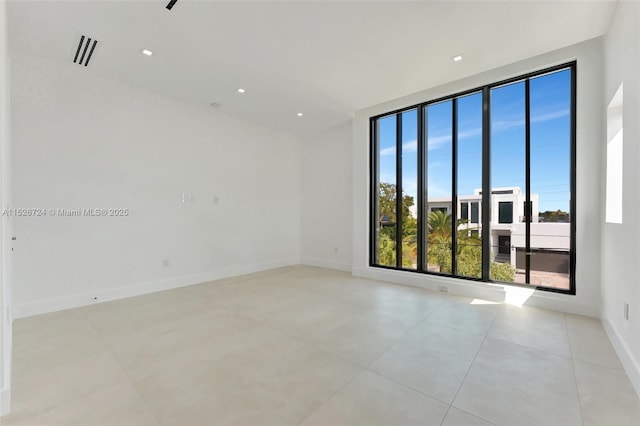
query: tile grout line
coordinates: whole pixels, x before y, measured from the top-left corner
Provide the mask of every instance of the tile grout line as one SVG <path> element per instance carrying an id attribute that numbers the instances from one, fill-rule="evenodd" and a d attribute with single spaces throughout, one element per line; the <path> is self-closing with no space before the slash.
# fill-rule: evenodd
<path id="1" fill-rule="evenodd" d="M 479 347 L 463 378 L 450 403 L 444 418 L 443 419 L 440 424 L 442 426 L 450 410 L 465 382 L 472 368 L 475 363 L 478 356 L 483 347 L 490 332 L 499 314 L 497 314 L 492 320 L 491 324 L 487 332 L 479 346 Z M 476 417 L 480 418 L 485 420 L 477 415 Z"/>
<path id="2" fill-rule="evenodd" d="M 409 330 L 377 358 L 366 367 L 366 371 L 376 375 L 397 384 L 398 385 L 418 393 L 424 396 L 447 405 L 447 410 L 440 424 L 444 422 L 450 410 L 452 403 L 448 403 L 439 399 L 420 390 L 389 377 L 370 369 L 371 366 L 386 354 L 404 338 L 421 325 L 428 322 L 428 318 L 432 315 L 446 303 L 446 300 L 443 301 L 414 326 Z M 442 324 L 436 323 L 431 323 L 437 326 L 441 326 L 450 329 L 480 336 L 483 336 L 483 339 L 478 350 L 478 353 L 487 336 L 459 329 Z M 477 352 L 467 371 L 467 375 L 477 355 Z M 489 330 L 496 318 L 494 317 Z M 452 401 L 456 399 L 457 391 Z M 445 298 L 449 298 L 452 296 L 446 295 Z M 466 377 L 466 373 L 463 381 Z M 483 420 L 482 418 L 475 416 Z"/>
<path id="3" fill-rule="evenodd" d="M 570 355 L 562 354 L 539 348 L 527 345 L 509 340 L 494 336 L 487 335 L 486 337 L 491 339 L 510 344 L 517 346 L 521 348 L 531 350 L 548 354 L 564 358 L 570 359 L 571 357 Z"/>
<path id="4" fill-rule="evenodd" d="M 420 320 L 412 327 L 405 332 L 402 336 L 397 339 L 381 354 L 367 365 L 365 368 L 367 370 L 376 373 L 372 370 L 369 368 L 374 364 L 395 346 L 403 339 L 409 334 L 419 327 L 421 325 L 426 322 L 429 317 L 438 309 L 444 304 L 444 300 L 436 307 L 424 317 Z"/>
<path id="5" fill-rule="evenodd" d="M 573 350 L 571 344 L 571 339 L 567 325 L 566 314 L 563 314 L 563 320 L 565 325 L 565 329 L 567 334 L 567 339 L 569 343 L 570 359 L 576 391 L 577 398 L 580 410 L 580 416 L 582 425 L 584 426 L 584 416 L 581 397 L 579 388 L 573 355 Z"/>
<path id="6" fill-rule="evenodd" d="M 406 389 L 410 390 L 430 399 L 441 403 L 447 406 L 451 404 L 438 398 L 428 394 L 421 390 L 400 382 L 393 378 L 384 375 L 378 372 L 371 370 L 365 370 L 365 371 L 375 375 L 391 382 Z M 446 418 L 446 413 L 445 416 Z"/>
<path id="7" fill-rule="evenodd" d="M 334 354 L 318 346 L 312 342 L 306 340 L 297 335 L 284 332 L 262 321 L 250 317 L 243 313 L 238 312 L 239 308 L 233 308 L 234 314 L 245 319 L 247 319 L 278 333 L 283 336 L 308 345 L 330 356 L 352 365 L 360 369 L 358 373 L 325 399 L 319 406 L 319 407 L 312 411 L 300 421 L 297 425 L 300 425 L 319 410 L 330 400 L 341 391 L 355 380 L 362 375 L 362 374 L 366 369 L 350 360 L 347 360 L 340 356 Z M 328 300 L 333 300 L 332 298 L 322 297 Z M 308 294 L 314 294 L 310 292 L 305 292 Z"/>
<path id="8" fill-rule="evenodd" d="M 498 424 L 481 417 L 466 410 L 452 405 L 449 407 L 463 412 L 469 415 L 479 419 L 493 426 L 498 426 Z"/>
<path id="9" fill-rule="evenodd" d="M 334 397 L 359 377 L 365 372 L 370 372 L 386 379 L 389 379 L 370 370 L 369 367 L 383 355 L 387 352 L 399 341 L 425 321 L 428 317 L 444 303 L 444 299 L 440 304 L 419 321 L 392 344 L 377 358 L 364 367 L 350 360 L 348 360 L 339 355 L 334 354 L 310 341 L 296 335 L 286 333 L 260 320 L 246 316 L 245 314 L 240 313 L 235 309 L 235 314 L 256 322 L 283 335 L 294 339 L 306 344 L 308 344 L 321 351 L 331 356 L 353 365 L 362 370 L 333 393 L 315 410 L 310 413 L 297 424 L 300 425 L 323 407 Z M 395 316 L 397 315 L 379 310 L 374 307 L 368 306 L 360 303 L 344 300 L 333 296 L 319 295 L 315 293 L 307 291 L 303 289 L 302 291 L 308 294 L 319 296 L 328 300 L 337 301 L 351 304 L 355 306 L 363 307 L 378 312 Z M 422 394 L 435 400 L 440 401 L 434 398 L 420 392 Z M 397 383 L 405 388 L 407 386 Z"/>
<path id="10" fill-rule="evenodd" d="M 420 325 L 439 308 L 444 304 L 445 300 L 442 300 L 441 303 L 422 318 L 417 321 L 415 325 L 411 326 L 405 333 L 386 348 L 382 354 L 365 366 L 346 358 L 341 355 L 333 353 L 317 344 L 311 340 L 308 340 L 294 333 L 289 333 L 281 330 L 261 320 L 251 317 L 244 313 L 238 311 L 245 308 L 232 308 L 235 314 L 249 320 L 253 321 L 266 327 L 283 335 L 297 340 L 303 343 L 308 344 L 332 356 L 366 370 L 383 355 L 395 345 L 399 341 Z M 400 320 L 405 321 L 400 317 L 393 313 L 382 311 L 374 307 L 365 305 L 360 303 L 341 299 L 333 296 L 319 295 L 318 294 L 294 287 L 290 287 L 308 294 L 315 295 L 327 300 L 350 304 L 356 307 L 364 308 L 379 313 L 392 316 Z M 346 321 L 333 329 L 338 328 L 352 320 L 353 318 Z M 391 296 L 386 300 L 391 299 Z"/>
<path id="11" fill-rule="evenodd" d="M 319 411 L 333 398 L 344 389 L 352 383 L 358 378 L 365 372 L 368 370 L 363 369 L 351 379 L 333 393 L 320 404 L 319 407 L 314 410 L 302 419 L 297 425 L 298 426 L 302 425 L 304 422 L 314 414 Z"/>
<path id="12" fill-rule="evenodd" d="M 100 335 L 89 321 L 84 311 L 84 307 L 80 307 L 76 308 L 72 308 L 57 312 L 74 311 L 80 311 L 81 319 L 87 322 L 91 330 L 95 333 L 98 340 L 102 345 L 99 351 L 88 353 L 77 359 L 66 360 L 57 364 L 53 369 L 64 368 L 76 362 L 85 360 L 102 354 L 108 352 Z M 82 399 L 101 391 L 109 387 L 117 385 L 117 383 L 95 389 L 85 394 L 74 396 L 73 398 L 60 401 L 49 407 L 44 409 L 39 412 L 34 412 L 25 416 L 22 420 L 23 421 L 52 412 L 60 407 L 72 404 L 78 399 Z M 14 348 L 12 352 L 12 356 L 19 355 L 21 352 L 16 353 Z M 48 315 L 58 313 L 56 312 L 52 312 L 44 315 Z M 13 377 L 14 383 L 17 379 L 17 377 Z M 12 414 L 15 416 L 15 413 L 9 413 L 9 417 Z M 73 322 L 78 322 L 76 318 Z"/>
<path id="13" fill-rule="evenodd" d="M 96 328 L 83 308 L 83 314 L 89 324 L 98 336 L 100 340 L 106 348 L 106 352 L 112 357 L 125 377 L 128 382 L 135 391 L 138 396 L 148 411 L 153 417 L 156 421 L 158 425 L 162 426 L 162 423 L 155 413 L 148 404 L 147 400 L 143 396 L 138 388 L 133 382 L 127 371 L 123 367 L 120 361 L 112 350 L 110 346 L 104 341 L 102 334 L 98 332 L 97 328 Z"/>

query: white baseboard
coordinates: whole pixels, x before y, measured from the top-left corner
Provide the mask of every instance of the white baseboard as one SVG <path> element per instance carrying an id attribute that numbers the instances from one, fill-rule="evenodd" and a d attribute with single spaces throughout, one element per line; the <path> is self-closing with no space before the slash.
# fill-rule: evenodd
<path id="1" fill-rule="evenodd" d="M 7 388 L 0 390 L 0 417 L 5 415 L 9 413 L 10 409 L 10 388 L 7 387 Z"/>
<path id="2" fill-rule="evenodd" d="M 405 285 L 431 290 L 438 291 L 441 285 L 446 286 L 450 294 L 481 299 L 501 303 L 507 303 L 519 306 L 527 306 L 598 318 L 600 314 L 595 307 L 580 304 L 573 300 L 575 296 L 539 291 L 524 287 L 490 283 L 477 282 L 448 277 L 370 267 L 354 267 L 351 272 L 355 276 Z"/>
<path id="3" fill-rule="evenodd" d="M 301 260 L 301 264 L 320 267 L 324 268 L 350 272 L 352 271 L 352 266 L 349 264 L 328 260 L 313 258 L 303 257 Z"/>
<path id="4" fill-rule="evenodd" d="M 601 320 L 602 325 L 612 344 L 631 382 L 631 383 L 640 398 L 640 366 L 627 345 L 620 337 L 619 333 L 615 329 L 611 323 L 603 316 Z"/>
<path id="5" fill-rule="evenodd" d="M 300 259 L 292 258 L 230 268 L 150 282 L 141 283 L 79 294 L 15 305 L 13 310 L 15 319 L 80 307 L 108 301 L 137 296 L 221 279 L 293 265 L 300 264 Z"/>

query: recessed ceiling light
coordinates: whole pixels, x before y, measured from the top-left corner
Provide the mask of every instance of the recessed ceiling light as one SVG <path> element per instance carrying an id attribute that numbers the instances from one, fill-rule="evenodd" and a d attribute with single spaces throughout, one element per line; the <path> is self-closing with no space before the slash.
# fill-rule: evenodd
<path id="1" fill-rule="evenodd" d="M 303 113 L 299 112 L 297 114 L 298 117 L 302 117 L 303 115 Z"/>
<path id="2" fill-rule="evenodd" d="M 142 50 L 141 48 L 141 53 L 147 56 L 151 56 L 155 53 L 153 51 L 143 48 Z"/>
<path id="3" fill-rule="evenodd" d="M 458 62 L 462 60 L 463 58 L 463 56 L 461 55 L 457 55 L 451 58 L 454 62 Z"/>
<path id="4" fill-rule="evenodd" d="M 239 93 L 245 93 L 246 91 L 246 90 L 242 88 L 238 88 L 237 91 Z"/>

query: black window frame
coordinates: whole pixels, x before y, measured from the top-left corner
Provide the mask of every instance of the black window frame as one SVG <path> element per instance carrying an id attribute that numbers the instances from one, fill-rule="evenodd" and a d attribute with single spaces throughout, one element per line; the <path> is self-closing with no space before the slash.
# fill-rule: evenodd
<path id="1" fill-rule="evenodd" d="M 536 289 L 549 292 L 576 295 L 575 271 L 576 267 L 576 184 L 577 82 L 577 61 L 572 61 L 507 79 L 409 106 L 370 117 L 370 139 L 369 143 L 370 155 L 370 184 L 369 205 L 370 213 L 369 236 L 369 266 L 383 269 L 407 271 L 420 274 L 441 276 L 487 283 L 495 283 L 490 278 L 490 228 L 491 208 L 490 155 L 491 151 L 490 130 L 490 90 L 500 86 L 529 80 L 543 75 L 565 70 L 571 70 L 570 94 L 570 226 L 569 290 L 528 284 L 497 282 L 497 283 Z M 454 267 L 451 274 L 427 271 L 425 246 L 427 207 L 426 159 L 427 155 L 424 116 L 427 106 L 451 100 L 455 103 L 458 98 L 480 92 L 483 98 L 482 161 L 482 189 L 479 209 L 481 213 L 482 257 L 482 278 L 464 276 L 457 274 Z M 418 220 L 418 256 L 417 269 L 409 270 L 398 267 L 380 265 L 373 263 L 377 249 L 375 245 L 377 192 L 378 185 L 377 162 L 377 136 L 375 130 L 376 121 L 387 116 L 400 114 L 413 109 L 417 109 L 418 153 L 418 191 L 416 203 Z M 453 185 L 452 209 L 454 214 L 457 206 L 457 188 Z M 525 220 L 528 233 L 529 227 L 530 213 L 525 212 Z M 452 247 L 452 264 L 455 265 L 455 249 Z M 454 156 L 452 168 L 455 173 L 456 160 Z M 455 124 L 456 114 L 454 106 L 453 118 Z M 396 161 L 401 161 L 401 156 L 396 156 Z M 473 208 L 469 206 L 469 217 Z M 451 245 L 455 248 L 455 240 Z"/>

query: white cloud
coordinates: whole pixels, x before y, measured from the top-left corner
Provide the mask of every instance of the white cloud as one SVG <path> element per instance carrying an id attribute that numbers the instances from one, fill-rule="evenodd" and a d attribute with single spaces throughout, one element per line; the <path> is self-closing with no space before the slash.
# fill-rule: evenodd
<path id="1" fill-rule="evenodd" d="M 531 117 L 531 123 L 537 123 L 544 122 L 568 116 L 570 112 L 568 108 L 543 114 L 541 114 Z M 512 120 L 498 121 L 492 123 L 492 129 L 496 131 L 501 131 L 520 126 L 524 126 L 525 122 L 524 118 Z M 451 142 L 451 135 L 447 134 L 428 138 L 428 151 L 435 150 Z M 482 134 L 482 128 L 476 128 L 464 131 L 458 133 L 458 140 L 477 136 Z M 403 153 L 417 152 L 417 140 L 414 139 L 403 143 L 402 147 Z M 396 151 L 396 146 L 384 148 L 380 152 L 380 156 L 395 155 Z"/>
<path id="2" fill-rule="evenodd" d="M 534 116 L 531 118 L 531 122 L 541 122 L 553 120 L 555 119 L 564 117 L 569 115 L 570 111 L 569 109 L 564 109 L 544 114 L 539 114 L 541 115 Z"/>
<path id="3" fill-rule="evenodd" d="M 428 138 L 427 143 L 429 152 L 430 151 L 435 150 L 440 148 L 444 145 L 451 143 L 451 135 L 442 135 L 440 136 L 432 137 Z"/>
<path id="4" fill-rule="evenodd" d="M 451 135 L 443 135 L 441 136 L 433 137 L 429 138 L 428 143 L 428 150 L 434 150 L 439 148 L 447 143 L 451 142 Z M 417 140 L 414 139 L 403 143 L 402 147 L 403 153 L 408 153 L 417 152 Z M 395 155 L 396 151 L 396 146 L 384 148 L 380 152 L 380 156 Z"/>
<path id="5" fill-rule="evenodd" d="M 403 143 L 402 148 L 403 152 L 407 153 L 408 152 L 417 152 L 417 140 L 413 140 Z M 391 147 L 385 148 L 380 151 L 380 155 L 383 156 L 390 155 L 394 155 L 396 152 L 396 148 L 397 147 L 393 146 Z"/>
<path id="6" fill-rule="evenodd" d="M 569 109 L 563 109 L 543 114 L 539 114 L 531 117 L 531 123 L 537 123 L 544 122 L 568 116 L 570 112 Z M 507 130 L 507 129 L 520 126 L 524 126 L 525 122 L 524 117 L 520 119 L 501 121 L 494 122 L 492 128 L 497 131 Z"/>

